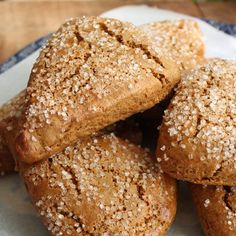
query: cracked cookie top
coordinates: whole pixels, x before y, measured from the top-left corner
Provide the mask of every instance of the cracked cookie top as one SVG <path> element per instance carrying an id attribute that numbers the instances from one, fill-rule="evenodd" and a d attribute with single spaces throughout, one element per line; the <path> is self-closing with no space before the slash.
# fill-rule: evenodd
<path id="1" fill-rule="evenodd" d="M 236 188 L 227 186 L 209 186 L 191 185 L 191 189 L 194 202 L 198 211 L 198 212 L 203 229 L 206 235 L 213 235 L 217 236 L 226 235 L 232 236 L 236 234 Z"/>
<path id="2" fill-rule="evenodd" d="M 180 78 L 177 66 L 172 62 L 156 52 L 145 33 L 131 24 L 122 22 L 118 20 L 95 17 L 84 17 L 72 19 L 63 24 L 57 32 L 53 34 L 51 38 L 42 50 L 32 70 L 27 89 L 27 97 L 29 101 L 26 105 L 22 120 L 23 120 L 16 143 L 17 154 L 26 162 L 33 162 L 54 154 L 81 137 L 86 136 L 118 120 L 123 119 L 133 114 L 151 107 L 166 96 Z"/>
<path id="3" fill-rule="evenodd" d="M 176 90 L 176 93 L 165 113 L 162 127 L 158 154 L 162 157 L 159 161 L 172 160 L 178 155 L 182 155 L 182 164 L 186 161 L 186 169 L 189 167 L 193 175 L 198 175 L 199 181 L 213 183 L 217 178 L 218 184 L 228 184 L 236 183 L 236 178 L 235 174 L 236 166 L 236 148 L 235 144 L 236 128 L 235 124 L 236 120 L 236 62 L 219 59 L 212 59 L 207 64 L 198 66 L 183 77 Z M 170 142 L 167 149 L 165 145 L 167 138 Z M 194 172 L 194 165 L 188 166 L 196 162 L 196 168 Z M 179 151 L 174 155 L 174 149 Z M 198 167 L 200 172 L 198 174 Z"/>
<path id="4" fill-rule="evenodd" d="M 63 152 L 40 162 L 28 166 L 22 163 L 20 170 L 25 181 L 28 190 L 40 214 L 48 228 L 54 235 L 162 235 L 168 228 L 175 214 L 176 206 L 176 190 L 175 181 L 161 172 L 149 153 L 138 147 L 126 141 L 121 140 L 113 134 L 108 134 L 101 136 L 95 137 L 79 142 L 74 146 L 67 147 Z"/>
<path id="5" fill-rule="evenodd" d="M 203 36 L 201 32 L 200 28 L 197 22 L 189 19 L 183 19 L 181 20 L 168 20 L 150 23 L 149 24 L 141 25 L 140 28 L 146 32 L 149 37 L 153 40 L 153 43 L 159 52 L 161 51 L 170 59 L 174 60 L 178 65 L 181 71 L 182 71 L 194 68 L 195 66 L 203 61 L 204 55 L 204 47 Z"/>

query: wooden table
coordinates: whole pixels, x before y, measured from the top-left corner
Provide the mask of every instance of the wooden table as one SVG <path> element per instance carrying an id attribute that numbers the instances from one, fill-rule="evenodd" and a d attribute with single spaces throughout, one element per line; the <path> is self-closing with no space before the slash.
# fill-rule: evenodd
<path id="1" fill-rule="evenodd" d="M 15 53 L 24 46 L 40 37 L 56 30 L 65 19 L 76 16 L 87 15 L 96 15 L 113 8 L 124 5 L 133 4 L 145 4 L 175 11 L 195 16 L 208 18 L 228 22 L 236 23 L 236 2 L 208 2 L 194 3 L 190 0 L 107 0 L 92 0 L 54 1 L 56 0 L 46 1 L 33 0 L 29 1 L 12 0 L 0 1 L 0 63 L 2 62 Z"/>

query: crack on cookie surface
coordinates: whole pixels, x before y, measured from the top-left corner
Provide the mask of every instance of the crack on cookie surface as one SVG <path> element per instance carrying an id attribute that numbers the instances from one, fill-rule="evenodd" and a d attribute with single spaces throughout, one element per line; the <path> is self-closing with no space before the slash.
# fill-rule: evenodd
<path id="1" fill-rule="evenodd" d="M 231 187 L 227 186 L 223 186 L 224 194 L 223 200 L 225 204 L 231 212 L 236 213 L 236 211 L 231 204 L 229 200 L 229 199 L 234 193 L 231 189 Z"/>
<path id="2" fill-rule="evenodd" d="M 76 39 L 77 37 L 77 41 L 78 45 L 81 41 L 84 41 L 84 39 L 77 30 L 76 32 L 74 32 Z"/>
<path id="3" fill-rule="evenodd" d="M 113 38 L 114 38 L 121 44 L 129 47 L 135 49 L 139 49 L 146 55 L 148 59 L 153 60 L 159 65 L 163 68 L 165 68 L 163 64 L 160 59 L 156 56 L 153 56 L 146 45 L 140 44 L 135 44 L 135 42 L 127 41 L 126 43 L 125 40 L 123 38 L 122 34 L 118 35 L 116 34 L 111 30 L 108 27 L 105 23 L 100 23 L 100 25 L 101 29 Z M 151 68 L 151 72 L 155 78 L 156 78 L 160 81 L 162 85 L 166 84 L 170 83 L 169 82 L 166 77 L 162 74 L 158 72 L 156 72 L 152 69 Z"/>
<path id="4" fill-rule="evenodd" d="M 50 187 L 47 189 L 43 189 L 39 196 L 36 195 L 35 203 L 42 217 L 46 217 L 45 222 L 48 226 L 50 231 L 57 235 L 61 232 L 65 235 L 71 231 L 77 230 L 88 235 L 93 235 L 100 232 L 118 232 L 123 235 L 135 235 L 140 234 L 154 230 L 164 232 L 168 225 L 170 215 L 166 216 L 164 212 L 169 212 L 168 204 L 170 199 L 169 191 L 175 195 L 175 186 L 171 186 L 167 187 L 168 181 L 159 171 L 156 163 L 152 163 L 151 156 L 146 152 L 125 141 L 120 140 L 113 135 L 104 135 L 101 137 L 94 137 L 85 142 L 81 141 L 74 147 L 69 147 L 62 153 L 55 155 L 49 160 L 44 160 L 40 163 L 35 164 L 32 169 L 30 178 L 25 176 L 25 181 L 30 181 L 30 186 L 34 185 L 33 181 L 37 181 L 33 191 L 40 191 L 42 184 Z M 47 176 L 45 180 L 40 182 L 38 176 Z M 49 169 L 44 167 L 48 165 L 52 166 Z M 158 199 L 160 199 L 160 204 L 155 203 Z M 126 229 L 122 226 L 127 223 Z M 65 221 L 69 228 L 64 225 Z M 79 186 L 79 192 L 77 186 Z"/>
<path id="5" fill-rule="evenodd" d="M 165 171 L 177 176 L 179 179 L 183 179 L 198 183 L 205 183 L 231 185 L 235 184 L 235 176 L 236 163 L 235 154 L 236 150 L 235 141 L 236 124 L 235 126 L 236 115 L 235 96 L 236 92 L 235 87 L 236 65 L 234 61 L 219 59 L 213 59 L 203 65 L 200 65 L 184 75 L 176 90 L 176 93 L 165 113 L 163 124 L 164 129 L 160 130 L 166 134 L 160 136 L 159 147 L 157 151 L 160 156 L 160 160 L 169 159 L 169 163 L 165 165 L 165 162 L 161 162 Z M 171 147 L 161 151 L 159 148 L 164 145 Z M 190 169 L 189 173 L 185 172 Z"/>

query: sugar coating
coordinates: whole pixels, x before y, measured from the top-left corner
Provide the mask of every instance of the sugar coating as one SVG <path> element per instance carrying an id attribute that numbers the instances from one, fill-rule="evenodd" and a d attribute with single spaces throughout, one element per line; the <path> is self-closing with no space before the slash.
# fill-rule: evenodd
<path id="1" fill-rule="evenodd" d="M 0 107 L 0 118 L 1 128 L 4 129 L 4 128 L 10 130 L 12 129 L 12 125 L 11 127 L 10 122 L 6 124 L 6 120 L 11 118 L 14 117 L 19 117 L 21 114 L 21 112 L 24 102 L 26 91 L 22 91 L 16 96 L 12 99 Z M 3 133 L 2 131 L 0 134 L 0 150 L 4 148 L 6 146 L 2 143 L 4 142 Z"/>
<path id="2" fill-rule="evenodd" d="M 191 69 L 203 60 L 204 54 L 204 47 L 203 36 L 201 32 L 200 28 L 197 22 L 192 20 L 170 20 L 164 21 L 156 22 L 140 26 L 140 28 L 146 32 L 148 36 L 152 39 L 156 50 L 160 53 L 162 53 L 170 59 L 174 60 L 179 66 L 181 71 Z"/>
<path id="3" fill-rule="evenodd" d="M 184 75 L 175 92 L 175 95 L 165 113 L 159 136 L 157 151 L 157 156 L 162 168 L 165 172 L 178 179 L 184 180 L 199 184 L 227 185 L 231 186 L 236 184 L 236 158 L 235 139 L 236 129 L 235 125 L 236 117 L 236 62 L 228 60 L 218 59 L 211 59 L 206 64 L 198 66 Z M 166 145 L 165 151 L 161 146 Z"/>
<path id="4" fill-rule="evenodd" d="M 14 161 L 7 147 L 5 139 L 3 134 L 5 129 L 6 130 L 10 130 L 9 131 L 13 129 L 11 122 L 12 117 L 18 117 L 21 115 L 21 111 L 24 103 L 26 91 L 22 91 L 16 96 L 8 102 L 0 107 L 0 171 L 13 171 L 15 166 Z"/>
<path id="5" fill-rule="evenodd" d="M 27 167 L 22 167 L 21 171 L 29 191 L 38 210 L 49 230 L 54 235 L 144 235 L 148 234 L 162 235 L 168 228 L 175 214 L 176 202 L 176 190 L 175 181 L 169 177 L 165 176 L 159 169 L 157 165 L 152 159 L 149 153 L 134 145 L 119 139 L 113 134 L 90 138 L 87 140 L 78 142 L 74 147 L 68 147 L 63 152 L 48 159 Z"/>
<path id="6" fill-rule="evenodd" d="M 33 80 L 29 85 L 27 90 L 31 97 L 32 103 L 26 112 L 28 121 L 27 125 L 33 130 L 42 126 L 46 123 L 50 124 L 52 115 L 58 115 L 65 123 L 71 119 L 69 110 L 78 109 L 82 106 L 93 104 L 88 108 L 90 112 L 96 112 L 101 108 L 96 105 L 98 101 L 112 93 L 115 97 L 120 88 L 124 87 L 131 89 L 136 86 L 142 75 L 145 64 L 148 64 L 145 76 L 153 77 L 155 73 L 159 73 L 163 72 L 162 66 L 156 63 L 154 58 L 149 58 L 141 47 L 136 47 L 130 42 L 125 42 L 126 39 L 121 38 L 123 33 L 130 31 L 130 41 L 139 32 L 134 26 L 128 23 L 123 23 L 117 20 L 109 19 L 102 19 L 91 17 L 87 18 L 83 17 L 69 20 L 56 32 L 45 46 L 41 52 L 32 71 L 31 77 Z M 140 44 L 145 36 L 141 32 L 140 39 Z M 112 87 L 112 82 L 116 87 Z"/>
<path id="7" fill-rule="evenodd" d="M 170 107 L 165 111 L 164 122 L 167 127 L 170 136 L 175 136 L 178 144 L 187 139 L 192 146 L 193 153 L 199 144 L 205 147 L 205 156 L 202 157 L 202 161 L 214 159 L 234 160 L 236 169 L 236 160 L 235 155 L 236 151 L 235 146 L 236 129 L 235 125 L 236 119 L 236 62 L 218 59 L 215 59 L 204 65 L 198 66 L 194 69 L 182 79 L 176 91 L 176 95 L 171 102 Z M 185 146 L 183 143 L 182 147 L 184 150 Z"/>
<path id="8" fill-rule="evenodd" d="M 0 122 L 2 122 L 13 117 L 19 118 L 22 114 L 23 107 L 26 101 L 26 97 L 25 99 L 26 94 L 26 90 L 24 90 L 18 94 L 13 98 L 6 103 L 1 106 L 0 109 Z M 9 126 L 8 129 L 9 129 L 13 128 Z"/>
<path id="9" fill-rule="evenodd" d="M 28 102 L 23 113 L 22 122 L 14 146 L 20 159 L 30 163 L 40 160 L 58 152 L 78 139 L 89 135 L 119 120 L 124 119 L 135 113 L 148 109 L 163 99 L 180 79 L 179 72 L 175 63 L 158 54 L 153 48 L 152 44 L 144 32 L 131 24 L 122 22 L 118 20 L 95 17 L 82 17 L 72 19 L 63 24 L 51 38 L 42 50 L 32 70 L 27 89 L 27 95 Z"/>
<path id="10" fill-rule="evenodd" d="M 207 208 L 210 203 L 210 200 L 208 199 L 207 198 L 204 202 L 204 207 L 206 207 Z"/>
<path id="11" fill-rule="evenodd" d="M 193 198 L 197 208 L 204 231 L 206 235 L 213 235 L 217 236 L 226 235 L 233 236 L 236 232 L 236 187 L 220 186 L 209 186 L 203 187 L 199 185 L 191 185 L 191 189 L 193 194 Z"/>

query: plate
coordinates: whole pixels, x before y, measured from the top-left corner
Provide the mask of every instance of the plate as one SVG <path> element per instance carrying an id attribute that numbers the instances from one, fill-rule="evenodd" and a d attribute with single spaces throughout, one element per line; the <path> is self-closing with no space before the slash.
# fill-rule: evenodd
<path id="1" fill-rule="evenodd" d="M 31 204 L 22 182 L 17 174 L 0 177 L 0 236 L 23 236 L 27 235 L 42 236 L 48 236 L 49 234 L 41 222 Z M 38 54 L 40 48 L 49 36 L 45 36 L 36 41 L 24 48 L 4 63 L 0 65 L 0 86 L 1 90 L 0 97 L 0 105 L 2 104 L 26 87 L 29 74 L 34 61 Z M 209 57 L 221 57 L 231 59 L 236 59 L 236 38 L 232 37 L 236 35 L 236 26 L 232 25 L 204 19 L 202 20 L 195 18 L 199 23 L 205 38 L 206 48 L 206 55 Z M 169 236 L 198 236 L 203 235 L 199 222 L 194 209 L 186 183 L 179 183 L 180 190 L 177 215 L 173 224 L 167 234 Z M 169 19 L 193 18 L 188 16 L 160 9 L 143 6 L 127 6 L 111 10 L 101 15 L 132 22 L 137 25 L 143 24 L 148 22 Z"/>

